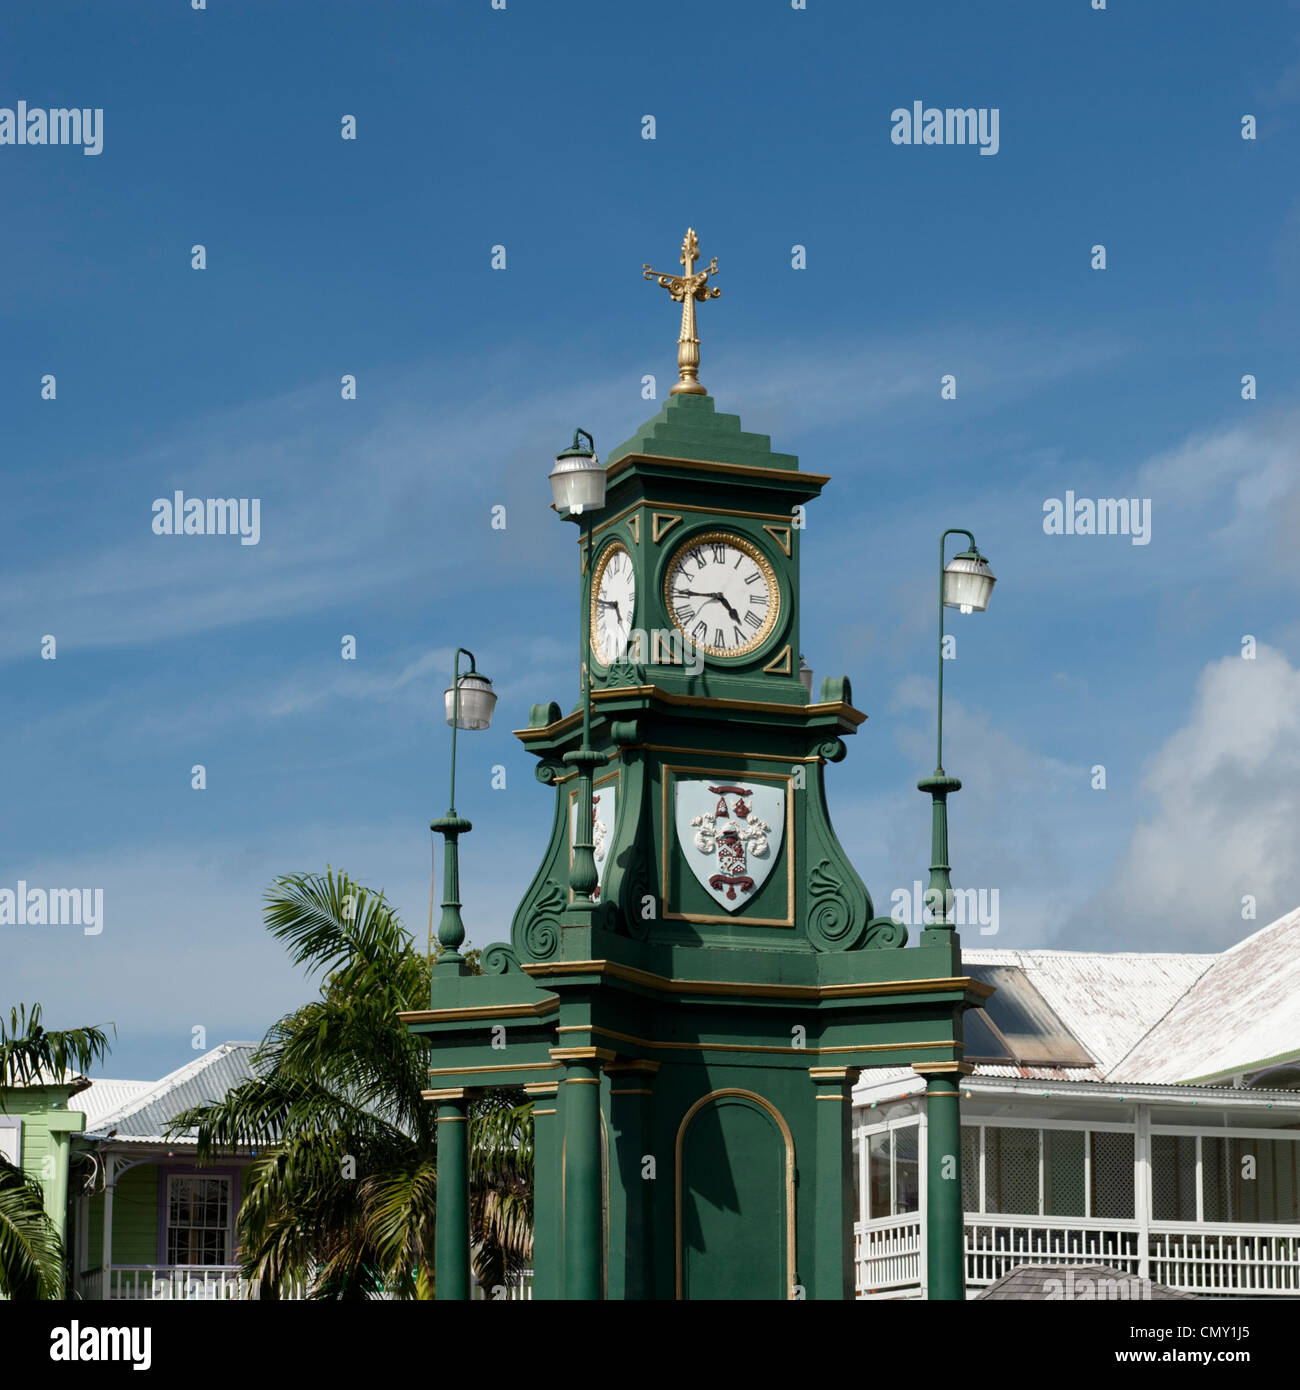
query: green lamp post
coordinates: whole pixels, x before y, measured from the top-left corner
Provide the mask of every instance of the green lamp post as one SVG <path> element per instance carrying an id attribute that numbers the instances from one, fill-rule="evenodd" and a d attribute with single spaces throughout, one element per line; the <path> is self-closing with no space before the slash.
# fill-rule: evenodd
<path id="1" fill-rule="evenodd" d="M 918 781 L 918 789 L 932 796 L 932 844 L 929 886 L 925 898 L 932 915 L 932 924 L 922 933 L 922 944 L 938 944 L 953 927 L 951 916 L 952 890 L 948 859 L 947 796 L 961 788 L 961 781 L 944 773 L 942 758 L 944 653 L 944 607 L 956 608 L 963 613 L 986 611 L 996 579 L 986 559 L 978 550 L 972 533 L 961 528 L 950 528 L 942 533 L 940 545 L 940 577 L 937 742 L 936 766 L 933 774 Z M 946 538 L 952 534 L 961 534 L 970 541 L 969 548 L 944 565 Z"/>
<path id="2" fill-rule="evenodd" d="M 960 1301 L 965 1297 L 964 1217 L 960 1168 L 961 1136 L 959 1082 L 962 1064 L 915 1068 L 926 1076 L 927 1188 L 927 1295 L 930 1300 Z M 996 580 L 970 532 L 958 527 L 943 531 L 940 544 L 939 664 L 936 768 L 931 775 L 918 781 L 919 789 L 932 795 L 932 841 L 930 879 L 926 899 L 932 915 L 931 924 L 922 931 L 921 945 L 957 945 L 951 913 L 952 892 L 949 867 L 946 802 L 949 794 L 960 789 L 960 781 L 944 773 L 942 758 L 944 608 L 953 607 L 964 613 L 986 610 Z M 946 541 L 949 534 L 965 535 L 970 548 L 944 563 Z"/>
<path id="3" fill-rule="evenodd" d="M 582 717 L 582 746 L 564 754 L 564 760 L 578 768 L 578 795 L 577 826 L 570 880 L 573 896 L 572 909 L 577 916 L 589 919 L 595 906 L 592 895 L 599 881 L 593 846 L 593 771 L 607 760 L 604 753 L 591 747 L 591 694 L 586 635 L 580 615 L 579 629 Z M 581 530 L 584 568 L 589 566 L 591 550 L 591 519 L 605 505 L 606 469 L 596 455 L 593 438 L 587 431 L 576 429 L 572 445 L 555 456 L 555 466 L 549 475 L 556 511 L 576 520 Z M 580 446 L 579 439 L 586 439 L 586 447 Z"/>
<path id="4" fill-rule="evenodd" d="M 497 697 L 488 678 L 477 670 L 474 655 L 465 648 L 456 649 L 452 684 L 444 694 L 446 718 L 452 730 L 449 810 L 430 827 L 445 836 L 444 897 L 438 935 L 440 955 L 433 967 L 435 974 L 462 974 L 466 968 L 460 950 L 466 936 L 459 897 L 458 839 L 473 826 L 455 810 L 455 782 L 457 731 L 489 728 Z M 435 1262 L 438 1299 L 466 1301 L 471 1297 L 469 1250 L 470 1246 L 468 1184 L 468 1103 L 465 1091 L 442 1094 L 437 1107 L 437 1169 L 440 1196 L 435 1244 Z M 469 659 L 470 670 L 462 676 L 459 663 L 463 655 Z"/>
<path id="5" fill-rule="evenodd" d="M 453 682 L 444 695 L 447 723 L 452 727 L 449 808 L 445 815 L 431 823 L 431 829 L 445 836 L 444 863 L 444 897 L 438 933 L 440 955 L 435 970 L 459 972 L 463 959 L 460 950 L 466 936 L 459 898 L 458 839 L 472 828 L 471 821 L 458 815 L 455 806 L 456 746 L 458 730 L 481 730 L 489 727 L 497 697 L 488 678 L 477 670 L 474 656 L 467 649 L 458 648 L 455 655 Z M 469 659 L 470 670 L 462 676 L 459 668 L 462 655 Z"/>
<path id="6" fill-rule="evenodd" d="M 565 1128 L 563 1167 L 563 1287 L 567 1299 L 590 1301 L 603 1297 L 602 1278 L 601 1075 L 595 1047 L 562 1049 Z M 564 753 L 564 761 L 576 767 L 578 778 L 577 822 L 570 876 L 572 899 L 565 919 L 575 927 L 591 927 L 596 904 L 592 896 L 599 881 L 593 846 L 593 770 L 607 761 L 604 753 L 591 747 L 591 690 L 586 633 L 581 615 L 579 625 L 582 717 L 581 747 Z M 590 573 L 592 515 L 605 505 L 606 471 L 596 455 L 593 436 L 578 428 L 571 446 L 557 454 L 550 478 L 556 511 L 576 520 L 581 530 L 584 569 Z"/>

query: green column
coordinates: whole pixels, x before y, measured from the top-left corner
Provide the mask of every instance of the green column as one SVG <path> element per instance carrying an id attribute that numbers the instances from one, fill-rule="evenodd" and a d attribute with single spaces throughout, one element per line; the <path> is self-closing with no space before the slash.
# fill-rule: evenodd
<path id="1" fill-rule="evenodd" d="M 594 1055 L 564 1058 L 566 1069 L 563 1115 L 564 1127 L 563 1217 L 564 1231 L 564 1298 L 572 1300 L 598 1300 L 603 1297 L 602 1166 L 601 1162 L 599 1061 L 593 1049 L 580 1049 Z"/>
<path id="2" fill-rule="evenodd" d="M 959 1077 L 949 1074 L 930 1074 L 927 1078 L 926 1098 L 927 1140 L 927 1179 L 926 1206 L 928 1298 L 932 1300 L 962 1300 L 965 1296 L 964 1273 L 964 1216 L 962 1199 L 959 1088 Z"/>
<path id="3" fill-rule="evenodd" d="M 816 1140 L 816 1164 L 812 1198 L 800 1214 L 801 1221 L 813 1223 L 812 1268 L 802 1266 L 796 1271 L 806 1299 L 855 1299 L 854 1225 L 856 1212 L 856 1177 L 852 1154 L 852 1087 L 858 1071 L 844 1067 L 813 1067 L 809 1072 L 814 1091 L 814 1120 Z M 800 1200 L 804 1200 L 807 1186 L 801 1183 Z"/>
<path id="4" fill-rule="evenodd" d="M 438 1300 L 468 1300 L 470 1296 L 468 1157 L 468 1103 L 463 1093 L 458 1097 L 441 1097 L 437 1103 L 437 1196 L 435 1250 L 435 1295 Z"/>

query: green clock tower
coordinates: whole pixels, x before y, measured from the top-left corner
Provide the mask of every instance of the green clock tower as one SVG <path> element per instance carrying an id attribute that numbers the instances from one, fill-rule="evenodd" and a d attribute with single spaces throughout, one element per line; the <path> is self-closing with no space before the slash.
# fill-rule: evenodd
<path id="1" fill-rule="evenodd" d="M 535 704 L 521 738 L 553 798 L 550 838 L 505 942 L 484 951 L 484 976 L 468 976 L 458 957 L 436 967 L 429 1008 L 403 1017 L 430 1045 L 429 1101 L 439 1106 L 439 1297 L 467 1297 L 468 1233 L 463 1229 L 467 1103 L 486 1087 L 522 1086 L 535 1103 L 535 1298 L 852 1299 L 855 1290 L 851 1088 L 863 1067 L 909 1065 L 927 1078 L 930 1296 L 962 1298 L 958 1084 L 962 1073 L 961 1012 L 988 991 L 961 972 L 960 942 L 950 924 L 935 923 L 911 946 L 904 927 L 876 913 L 870 894 L 834 835 L 825 776 L 867 717 L 854 707 L 848 677 L 826 677 L 815 700 L 800 679 L 800 545 L 806 510 L 829 480 L 718 411 L 700 383 L 694 303 L 717 296 L 691 230 L 682 247 L 683 275 L 644 271 L 683 304 L 678 381 L 661 410 L 607 456 L 605 505 L 583 532 L 579 605 L 590 698 L 588 747 L 582 710 Z"/>

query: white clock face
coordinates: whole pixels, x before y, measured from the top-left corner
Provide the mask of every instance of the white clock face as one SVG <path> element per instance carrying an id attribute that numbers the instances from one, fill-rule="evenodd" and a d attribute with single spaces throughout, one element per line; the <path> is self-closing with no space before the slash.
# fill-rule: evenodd
<path id="1" fill-rule="evenodd" d="M 634 569 L 630 553 L 620 544 L 613 544 L 601 554 L 593 579 L 590 633 L 593 654 L 600 663 L 607 666 L 612 662 L 626 658 L 630 633 L 633 627 L 636 590 Z"/>
<path id="2" fill-rule="evenodd" d="M 730 657 L 746 655 L 760 646 L 774 629 L 780 606 L 780 590 L 772 566 L 754 543 L 724 532 L 710 532 L 687 541 L 670 561 L 665 584 L 665 601 L 677 627 L 706 655 Z"/>

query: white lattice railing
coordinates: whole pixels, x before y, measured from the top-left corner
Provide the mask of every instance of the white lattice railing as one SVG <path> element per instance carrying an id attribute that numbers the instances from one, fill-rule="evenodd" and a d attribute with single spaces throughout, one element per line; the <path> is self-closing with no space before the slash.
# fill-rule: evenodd
<path id="1" fill-rule="evenodd" d="M 919 1214 L 912 1213 L 864 1223 L 855 1223 L 855 1260 L 857 1296 L 865 1299 L 895 1297 L 910 1287 L 919 1289 L 921 1277 L 922 1228 Z"/>
<path id="2" fill-rule="evenodd" d="M 1300 1231 L 1293 1227 L 1153 1223 L 1147 1237 L 1147 1275 L 1152 1281 L 1191 1293 L 1219 1296 L 1300 1296 Z M 1134 1276 L 1142 1272 L 1142 1235 L 1137 1223 L 1008 1215 L 967 1215 L 965 1219 L 966 1282 L 968 1290 L 975 1293 L 1022 1264 L 1104 1265 Z M 917 1214 L 854 1224 L 858 1299 L 920 1296 L 922 1228 Z"/>
<path id="3" fill-rule="evenodd" d="M 83 1272 L 78 1284 L 82 1299 L 94 1301 L 111 1300 L 144 1301 L 162 1300 L 213 1301 L 258 1299 L 257 1283 L 248 1281 L 237 1266 L 172 1266 L 114 1265 L 108 1271 L 107 1290 L 103 1267 Z M 287 1297 L 298 1300 L 305 1296 L 305 1289 L 295 1288 Z"/>

